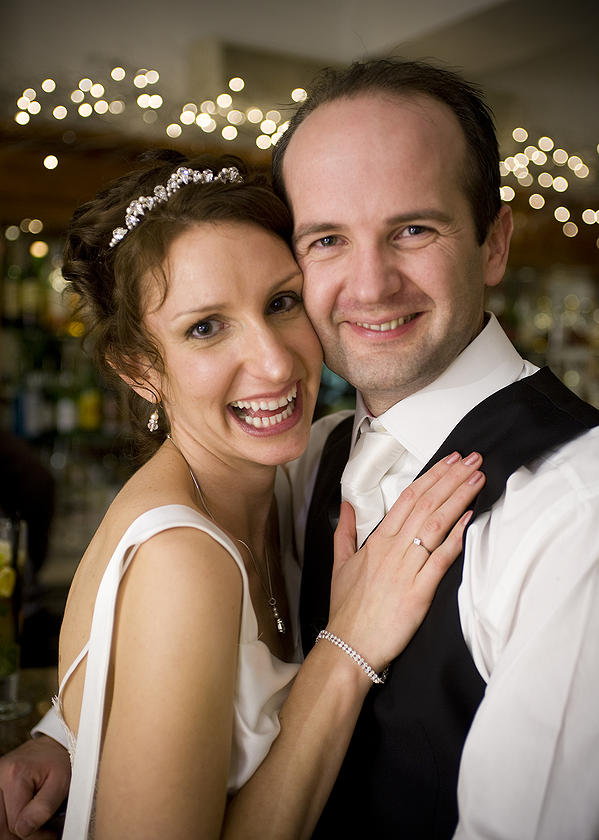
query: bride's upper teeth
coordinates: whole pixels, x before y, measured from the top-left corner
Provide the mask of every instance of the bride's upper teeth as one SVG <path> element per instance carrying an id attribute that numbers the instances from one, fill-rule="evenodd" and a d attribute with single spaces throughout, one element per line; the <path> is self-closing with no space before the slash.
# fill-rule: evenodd
<path id="1" fill-rule="evenodd" d="M 242 400 L 231 402 L 231 407 L 255 411 L 264 410 L 273 410 L 286 407 L 297 395 L 297 387 L 295 384 L 286 395 L 275 399 L 251 400 L 252 401 Z"/>
<path id="2" fill-rule="evenodd" d="M 414 315 L 409 315 L 378 324 L 372 324 L 364 322 L 356 322 L 357 326 L 358 326 L 375 331 L 386 331 L 394 329 L 401 325 L 407 323 L 415 317 Z"/>

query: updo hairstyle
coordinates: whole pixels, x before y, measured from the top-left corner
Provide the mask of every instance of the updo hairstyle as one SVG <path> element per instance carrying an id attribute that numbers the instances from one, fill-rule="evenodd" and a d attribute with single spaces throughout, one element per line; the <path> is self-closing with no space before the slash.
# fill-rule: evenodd
<path id="1" fill-rule="evenodd" d="M 96 362 L 109 381 L 121 374 L 141 385 L 146 385 L 144 373 L 151 368 L 164 373 L 164 364 L 159 346 L 143 324 L 144 280 L 151 276 L 160 283 L 163 301 L 167 291 L 167 278 L 161 269 L 172 241 L 193 224 L 218 221 L 252 223 L 290 243 L 292 223 L 288 208 L 273 193 L 262 176 L 247 178 L 244 164 L 235 157 L 209 158 L 205 156 L 188 159 L 176 151 L 151 151 L 142 157 L 140 168 L 115 180 L 92 200 L 76 210 L 69 225 L 64 252 L 63 274 L 77 300 L 78 309 L 86 327 L 86 337 Z M 113 229 L 124 225 L 126 207 L 141 195 L 152 195 L 155 186 L 164 184 L 180 165 L 197 170 L 211 169 L 215 174 L 224 167 L 236 166 L 244 176 L 244 183 L 194 183 L 183 186 L 165 202 L 146 212 L 141 221 L 114 247 L 110 247 Z M 137 440 L 148 455 L 159 446 L 168 430 L 167 419 L 161 411 L 160 432 L 150 434 L 145 428 L 151 405 L 129 388 L 129 405 Z M 148 384 L 148 401 L 154 392 Z"/>

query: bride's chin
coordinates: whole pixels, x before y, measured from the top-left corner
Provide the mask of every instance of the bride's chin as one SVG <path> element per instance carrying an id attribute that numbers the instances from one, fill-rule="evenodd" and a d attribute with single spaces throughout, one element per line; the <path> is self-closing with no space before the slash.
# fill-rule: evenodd
<path id="1" fill-rule="evenodd" d="M 279 434 L 260 434 L 260 430 L 255 430 L 258 434 L 250 430 L 249 432 L 244 431 L 244 436 L 247 441 L 247 459 L 253 462 L 276 467 L 293 461 L 301 456 L 305 451 L 308 445 L 310 431 L 310 427 L 298 421 L 293 428 Z M 241 449 L 245 448 L 241 443 Z"/>

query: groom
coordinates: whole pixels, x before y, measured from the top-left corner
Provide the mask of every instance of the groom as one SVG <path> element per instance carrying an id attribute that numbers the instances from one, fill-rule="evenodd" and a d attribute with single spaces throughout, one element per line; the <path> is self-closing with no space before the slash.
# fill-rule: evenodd
<path id="1" fill-rule="evenodd" d="M 400 659 L 393 664 L 386 685 L 371 690 L 344 765 L 315 836 L 331 838 L 343 835 L 419 838 L 540 838 L 590 840 L 599 836 L 599 802 L 595 791 L 599 770 L 599 656 L 599 536 L 595 523 L 599 508 L 599 413 L 575 398 L 547 371 L 521 360 L 494 318 L 483 315 L 483 289 L 501 282 L 512 230 L 510 210 L 500 204 L 497 143 L 491 118 L 477 91 L 454 74 L 418 63 L 378 61 L 323 75 L 274 151 L 274 183 L 292 207 L 295 228 L 294 247 L 305 276 L 305 303 L 323 344 L 328 365 L 358 388 L 356 419 L 325 418 L 316 425 L 311 451 L 294 466 L 297 524 L 305 557 L 301 611 L 306 649 L 327 620 L 331 536 L 341 474 L 352 449 L 344 484 L 364 536 L 376 525 L 376 511 L 369 518 L 349 473 L 360 467 L 357 440 L 373 434 L 374 416 L 399 445 L 378 485 L 380 515 L 437 453 L 478 450 L 485 456 L 486 486 L 478 499 L 462 557 L 444 579 L 426 621 Z M 13 797 L 17 782 L 6 783 L 15 760 L 8 759 L 0 776 L 6 797 Z M 28 762 L 21 777 L 40 784 Z"/>
<path id="2" fill-rule="evenodd" d="M 500 203 L 498 150 L 492 119 L 476 89 L 454 74 L 413 62 L 376 61 L 321 75 L 273 153 L 273 180 L 293 212 L 295 253 L 304 273 L 304 303 L 324 347 L 326 364 L 358 389 L 355 419 L 324 418 L 313 430 L 325 448 L 313 450 L 294 468 L 298 533 L 305 533 L 301 612 L 304 647 L 308 649 L 327 620 L 332 532 L 341 474 L 344 495 L 355 505 L 359 535 L 366 537 L 401 491 L 431 462 L 454 451 L 482 451 L 487 482 L 475 505 L 463 555 L 444 578 L 426 620 L 402 656 L 393 665 L 385 687 L 368 695 L 345 761 L 315 837 L 338 837 L 346 826 L 352 836 L 428 838 L 599 838 L 599 705 L 599 537 L 595 524 L 599 511 L 599 413 L 566 390 L 547 369 L 540 371 L 520 358 L 494 318 L 483 315 L 483 291 L 503 279 L 512 228 L 510 209 Z M 362 467 L 358 439 L 382 437 L 369 428 L 373 416 L 398 444 L 383 476 L 374 476 L 372 460 Z M 379 514 L 364 505 L 356 472 L 377 483 Z"/>

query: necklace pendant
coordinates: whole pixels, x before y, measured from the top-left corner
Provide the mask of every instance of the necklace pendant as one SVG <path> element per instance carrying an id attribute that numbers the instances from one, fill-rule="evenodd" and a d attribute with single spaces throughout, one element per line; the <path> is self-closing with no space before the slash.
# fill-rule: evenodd
<path id="1" fill-rule="evenodd" d="M 268 602 L 275 620 L 276 627 L 278 633 L 282 635 L 286 633 L 286 628 L 285 623 L 278 610 L 276 600 L 274 597 L 271 597 Z"/>

